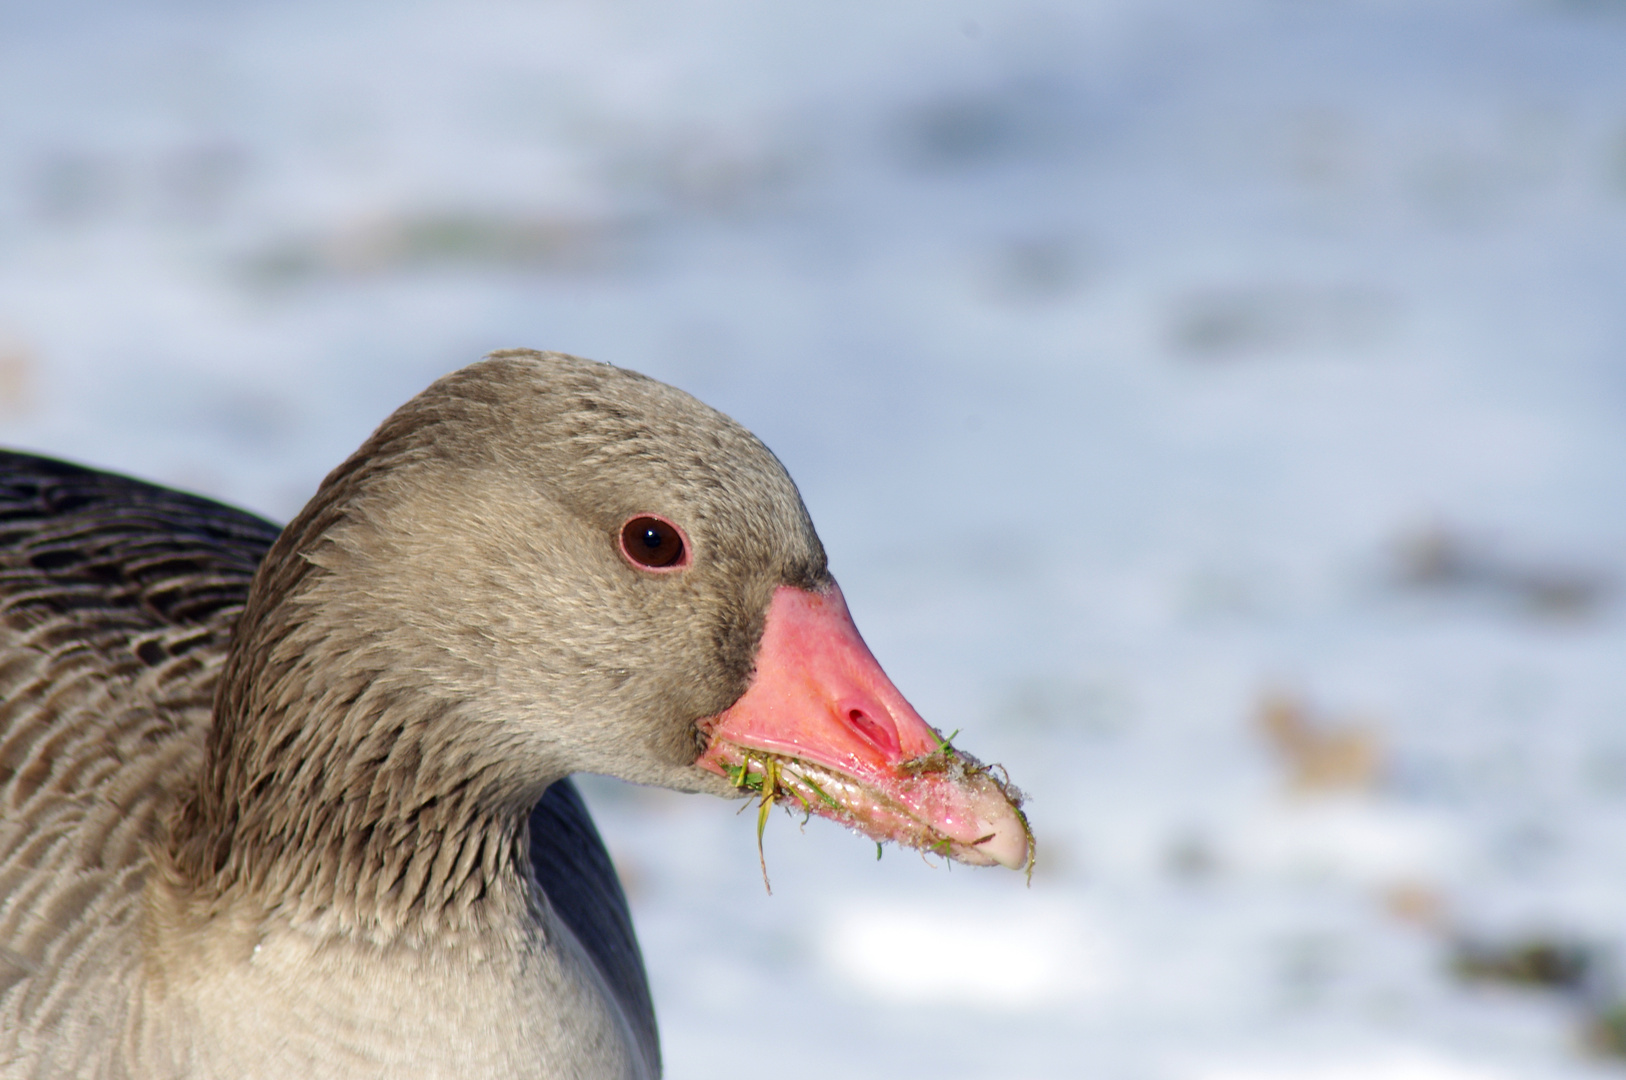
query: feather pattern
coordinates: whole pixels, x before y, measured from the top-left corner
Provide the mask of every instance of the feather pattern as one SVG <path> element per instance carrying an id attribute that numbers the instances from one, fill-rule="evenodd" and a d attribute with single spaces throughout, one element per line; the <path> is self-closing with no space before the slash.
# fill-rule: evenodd
<path id="1" fill-rule="evenodd" d="M 0 1074 L 77 1075 L 92 1067 L 79 1057 L 131 1028 L 129 988 L 140 965 L 138 924 L 153 844 L 177 794 L 200 768 L 214 697 L 234 623 L 244 606 L 252 576 L 280 531 L 268 522 L 209 500 L 40 457 L 0 452 Z M 659 1062 L 654 1014 L 626 902 L 605 849 L 576 790 L 564 779 L 551 786 L 530 815 L 529 857 L 541 891 L 599 969 L 650 1062 Z"/>

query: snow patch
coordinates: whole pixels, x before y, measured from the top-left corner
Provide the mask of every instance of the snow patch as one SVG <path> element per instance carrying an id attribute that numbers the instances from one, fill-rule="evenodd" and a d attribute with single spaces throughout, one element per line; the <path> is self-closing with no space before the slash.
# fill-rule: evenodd
<path id="1" fill-rule="evenodd" d="M 913 1004 L 951 1004 L 994 1009 L 1016 1009 L 1082 997 L 1099 996 L 1116 981 L 1107 936 L 1078 906 L 1039 903 L 1026 896 L 996 904 L 936 901 L 905 904 L 891 899 L 847 903 L 827 919 L 820 944 L 825 963 L 838 977 L 879 998 Z"/>

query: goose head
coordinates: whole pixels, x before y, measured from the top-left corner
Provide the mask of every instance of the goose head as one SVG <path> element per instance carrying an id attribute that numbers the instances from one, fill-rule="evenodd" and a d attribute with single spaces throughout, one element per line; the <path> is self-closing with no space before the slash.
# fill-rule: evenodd
<path id="1" fill-rule="evenodd" d="M 276 867 L 314 845 L 335 894 L 378 872 L 397 889 L 415 837 L 469 817 L 518 822 L 552 781 L 578 771 L 688 791 L 778 800 L 865 832 L 975 863 L 1023 866 L 1031 849 L 1015 790 L 943 739 L 904 700 L 862 643 L 797 489 L 773 453 L 740 425 L 678 390 L 623 369 L 557 354 L 508 350 L 444 378 L 397 411 L 336 471 L 278 540 L 256 577 L 221 678 L 202 781 L 177 818 L 179 862 L 193 880 L 270 882 L 297 872 Z"/>

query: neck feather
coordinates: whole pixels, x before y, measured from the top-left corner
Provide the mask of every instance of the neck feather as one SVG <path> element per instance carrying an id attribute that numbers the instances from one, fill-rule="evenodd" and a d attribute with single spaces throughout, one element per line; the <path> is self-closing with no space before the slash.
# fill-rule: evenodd
<path id="1" fill-rule="evenodd" d="M 285 714 L 285 722 L 214 743 L 199 784 L 171 820 L 170 867 L 193 899 L 212 907 L 243 901 L 301 923 L 381 941 L 478 933 L 532 911 L 527 816 L 539 793 L 488 759 L 489 749 L 459 745 L 463 723 L 398 702 L 362 702 L 336 724 L 330 717 Z M 229 742 L 234 753 L 223 759 L 217 751 Z"/>
<path id="2" fill-rule="evenodd" d="M 187 795 L 170 823 L 170 868 L 189 894 L 210 907 L 242 901 L 300 922 L 379 940 L 477 933 L 532 910 L 527 816 L 546 783 L 518 775 L 502 759 L 501 750 L 471 738 L 471 722 L 417 694 L 402 694 L 373 681 L 345 691 L 295 695 L 286 708 L 243 715 L 217 715 L 198 786 Z"/>
<path id="3" fill-rule="evenodd" d="M 189 903 L 210 910 L 241 903 L 313 926 L 382 941 L 479 933 L 536 913 L 528 851 L 528 813 L 556 776 L 504 740 L 501 726 L 471 714 L 471 703 L 452 699 L 415 665 L 398 661 L 385 635 L 321 601 L 330 574 L 307 555 L 346 513 L 360 453 L 326 480 L 320 493 L 274 544 L 251 588 L 220 682 L 202 770 L 168 822 L 166 875 Z"/>

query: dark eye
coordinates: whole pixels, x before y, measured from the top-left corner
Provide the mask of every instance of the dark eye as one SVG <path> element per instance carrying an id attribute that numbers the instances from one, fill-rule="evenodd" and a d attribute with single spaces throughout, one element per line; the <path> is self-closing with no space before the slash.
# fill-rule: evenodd
<path id="1" fill-rule="evenodd" d="M 628 520 L 622 528 L 620 539 L 623 553 L 634 565 L 655 570 L 677 569 L 686 564 L 686 547 L 682 533 L 674 524 L 662 518 L 651 515 L 639 515 Z"/>

